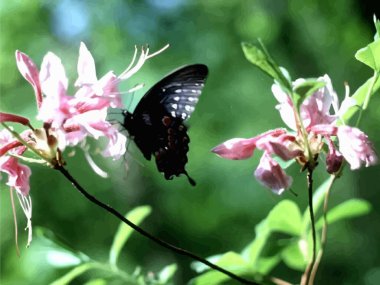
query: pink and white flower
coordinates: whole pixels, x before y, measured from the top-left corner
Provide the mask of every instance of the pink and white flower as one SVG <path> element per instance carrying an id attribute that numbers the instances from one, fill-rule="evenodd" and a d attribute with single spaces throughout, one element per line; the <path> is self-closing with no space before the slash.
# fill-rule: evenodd
<path id="1" fill-rule="evenodd" d="M 18 123 L 30 128 L 14 138 L 11 134 L 12 131 L 4 130 L 0 132 L 0 171 L 8 175 L 7 185 L 16 192 L 22 208 L 28 219 L 29 238 L 28 244 L 31 240 L 31 205 L 29 179 L 31 172 L 29 167 L 19 163 L 19 159 L 37 162 L 49 163 L 53 166 L 61 163 L 61 152 L 68 146 L 75 146 L 80 145 L 84 150 L 90 164 L 97 174 L 103 176 L 107 174 L 98 168 L 88 153 L 86 142 L 87 136 L 95 139 L 104 138 L 108 140 L 106 148 L 101 152 L 103 156 L 118 159 L 126 152 L 126 137 L 119 132 L 106 118 L 108 108 L 122 107 L 122 99 L 118 87 L 120 82 L 129 78 L 139 70 L 148 59 L 156 55 L 168 47 L 168 45 L 154 54 L 149 54 L 149 48 L 142 48 L 139 58 L 136 63 L 138 51 L 135 47 L 135 53 L 129 66 L 118 77 L 112 70 L 99 79 L 96 74 L 95 61 L 84 43 L 81 43 L 77 68 L 78 77 L 75 83 L 76 91 L 72 97 L 68 92 L 69 82 L 61 59 L 52 52 L 48 52 L 43 59 L 40 71 L 30 57 L 20 51 L 16 51 L 16 63 L 21 74 L 31 85 L 34 91 L 38 110 L 37 119 L 43 121 L 43 128 L 34 129 L 27 118 L 12 114 L 0 112 L 0 123 Z M 41 157 L 42 161 L 22 156 L 28 147 Z"/>
<path id="2" fill-rule="evenodd" d="M 81 43 L 79 51 L 78 66 L 77 64 L 78 77 L 75 83 L 76 91 L 73 97 L 68 94 L 68 79 L 60 58 L 51 52 L 47 53 L 43 59 L 40 71 L 26 54 L 16 51 L 16 57 L 18 68 L 26 80 L 32 85 L 38 102 L 39 110 L 37 117 L 57 136 L 58 148 L 62 151 L 68 146 L 82 145 L 88 136 L 97 139 L 103 137 L 109 140 L 106 149 L 101 153 L 105 156 L 109 156 L 118 159 L 125 153 L 126 139 L 106 118 L 108 108 L 122 107 L 121 94 L 118 90 L 118 83 L 129 78 L 141 68 L 145 61 L 163 50 L 153 54 L 149 54 L 149 49 L 142 49 L 140 56 L 136 63 L 137 48 L 130 66 L 117 77 L 112 70 L 97 80 L 95 61 L 84 43 Z"/>
<path id="3" fill-rule="evenodd" d="M 345 110 L 354 105 L 355 101 L 347 94 L 339 109 L 338 98 L 332 86 L 330 78 L 326 75 L 317 80 L 324 83 L 324 87 L 317 90 L 301 103 L 299 117 L 295 111 L 295 107 L 290 96 L 277 84 L 272 85 L 272 92 L 279 103 L 276 107 L 279 111 L 284 122 L 292 131 L 287 131 L 283 129 L 277 129 L 266 132 L 255 137 L 246 139 L 238 138 L 231 139 L 216 147 L 211 151 L 224 158 L 231 159 L 246 159 L 252 156 L 256 148 L 265 151 L 254 176 L 260 183 L 269 188 L 276 194 L 280 194 L 291 186 L 292 180 L 271 156 L 277 156 L 286 161 L 294 159 L 304 167 L 311 164 L 316 165 L 315 161 L 322 150 L 325 143 L 327 143 L 328 151 L 326 158 L 326 165 L 328 173 L 336 173 L 341 167 L 344 158 L 350 165 L 352 170 L 359 168 L 363 165 L 367 167 L 377 163 L 377 156 L 367 136 L 357 128 L 337 125 L 339 116 L 343 115 Z M 295 91 L 305 79 L 298 79 L 292 84 Z M 339 148 L 335 146 L 332 137 L 337 137 Z M 296 120 L 301 120 L 302 128 Z"/>

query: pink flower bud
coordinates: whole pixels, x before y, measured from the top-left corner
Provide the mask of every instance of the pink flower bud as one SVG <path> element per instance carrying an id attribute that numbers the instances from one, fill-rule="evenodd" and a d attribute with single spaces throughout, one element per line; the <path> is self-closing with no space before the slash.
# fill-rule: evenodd
<path id="1" fill-rule="evenodd" d="M 328 138 L 326 138 L 328 142 L 329 151 L 326 158 L 326 169 L 328 173 L 332 174 L 337 172 L 340 168 L 343 162 L 343 157 L 341 153 L 335 148 L 335 146 L 332 141 Z"/>

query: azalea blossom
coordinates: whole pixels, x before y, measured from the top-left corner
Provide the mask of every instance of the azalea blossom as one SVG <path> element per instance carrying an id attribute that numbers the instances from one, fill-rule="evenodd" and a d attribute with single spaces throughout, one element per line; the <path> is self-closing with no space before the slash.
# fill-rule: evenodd
<path id="1" fill-rule="evenodd" d="M 13 136 L 11 128 L 0 131 L 0 171 L 8 176 L 7 185 L 16 192 L 22 208 L 28 219 L 29 238 L 28 245 L 31 240 L 31 205 L 29 180 L 31 173 L 30 167 L 19 163 L 20 158 L 30 162 L 48 163 L 52 166 L 64 164 L 61 154 L 67 146 L 81 146 L 91 167 L 101 176 L 105 177 L 108 175 L 98 167 L 89 155 L 86 140 L 89 136 L 95 139 L 104 138 L 109 141 L 101 154 L 106 157 L 119 158 L 126 152 L 126 137 L 117 130 L 107 119 L 107 111 L 108 107 L 117 108 L 122 108 L 122 99 L 118 87 L 120 82 L 129 78 L 137 72 L 148 59 L 156 55 L 168 47 L 168 45 L 155 53 L 149 55 L 149 48 L 142 48 L 139 58 L 137 59 L 138 50 L 136 49 L 132 60 L 128 67 L 118 76 L 112 70 L 100 78 L 97 77 L 94 59 L 84 43 L 80 44 L 77 69 L 78 77 L 75 83 L 76 90 L 73 95 L 68 93 L 69 81 L 60 58 L 50 51 L 44 56 L 40 70 L 29 56 L 16 50 L 16 63 L 21 74 L 31 85 L 34 91 L 38 111 L 37 119 L 42 121 L 42 128 L 33 128 L 28 119 L 18 115 L 0 112 L 0 123 L 18 123 L 30 128 L 20 134 Z M 24 152 L 30 149 L 42 159 L 29 158 L 24 156 Z"/>
<path id="2" fill-rule="evenodd" d="M 346 97 L 339 108 L 338 97 L 333 89 L 330 78 L 326 75 L 317 79 L 325 85 L 317 90 L 301 104 L 299 115 L 295 113 L 295 107 L 289 95 L 277 84 L 272 85 L 272 92 L 279 103 L 275 108 L 279 110 L 282 120 L 291 130 L 275 129 L 248 139 L 238 138 L 231 139 L 215 147 L 211 151 L 224 158 L 231 159 L 246 159 L 252 156 L 256 149 L 264 151 L 259 165 L 255 172 L 255 177 L 260 183 L 269 188 L 276 194 L 280 194 L 291 186 L 292 180 L 271 156 L 276 156 L 285 161 L 294 159 L 304 167 L 311 167 L 310 163 L 316 166 L 316 160 L 326 144 L 327 145 L 326 168 L 329 173 L 335 173 L 340 169 L 344 159 L 348 162 L 352 170 L 359 168 L 363 165 L 367 167 L 377 163 L 377 156 L 367 136 L 359 129 L 347 126 L 338 126 L 339 117 L 351 106 L 356 102 L 346 93 Z M 298 79 L 292 83 L 294 90 L 306 81 L 304 79 Z M 297 120 L 301 120 L 303 130 Z"/>
<path id="3" fill-rule="evenodd" d="M 149 54 L 149 49 L 142 49 L 139 58 L 136 63 L 137 49 L 129 66 L 118 77 L 112 70 L 99 79 L 97 77 L 94 58 L 83 42 L 80 45 L 77 69 L 78 77 L 75 83 L 76 91 L 74 96 L 68 95 L 68 79 L 60 58 L 51 52 L 47 53 L 43 59 L 40 71 L 28 56 L 20 51 L 16 51 L 16 59 L 18 68 L 26 80 L 32 85 L 39 108 L 37 118 L 42 121 L 57 136 L 58 148 L 62 151 L 68 146 L 84 145 L 83 143 L 88 136 L 97 139 L 104 137 L 109 141 L 102 155 L 118 159 L 125 153 L 126 139 L 106 118 L 108 108 L 122 107 L 121 94 L 118 90 L 118 83 L 129 78 L 141 68 L 145 61 L 163 50 L 163 49 L 153 54 Z"/>

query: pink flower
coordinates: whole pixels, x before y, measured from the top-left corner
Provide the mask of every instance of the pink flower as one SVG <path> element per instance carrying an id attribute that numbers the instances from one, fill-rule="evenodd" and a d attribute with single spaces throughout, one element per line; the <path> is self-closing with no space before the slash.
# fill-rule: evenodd
<path id="1" fill-rule="evenodd" d="M 107 108 L 122 107 L 121 94 L 118 90 L 118 83 L 129 78 L 141 68 L 145 61 L 164 50 L 167 46 L 155 53 L 149 54 L 149 48 L 141 49 L 141 54 L 136 63 L 137 47 L 132 61 L 128 68 L 117 77 L 111 70 L 98 80 L 96 75 L 95 62 L 91 54 L 83 43 L 81 42 L 77 69 L 79 74 L 75 84 L 77 89 L 73 97 L 68 94 L 69 82 L 60 58 L 51 52 L 47 53 L 43 59 L 40 70 L 26 54 L 16 50 L 16 63 L 21 74 L 33 87 L 37 104 L 38 113 L 37 118 L 43 122 L 43 128 L 32 128 L 29 119 L 17 115 L 0 112 L 0 121 L 8 130 L 0 131 L 0 172 L 6 173 L 8 177 L 7 185 L 16 191 L 20 204 L 28 220 L 27 227 L 29 231 L 28 245 L 31 240 L 31 210 L 32 206 L 29 194 L 30 189 L 29 180 L 31 173 L 30 168 L 19 163 L 19 159 L 36 162 L 49 163 L 53 166 L 62 165 L 61 152 L 68 146 L 75 146 L 79 144 L 84 149 L 86 157 L 96 173 L 104 177 L 106 173 L 99 169 L 88 154 L 88 147 L 85 143 L 87 136 L 97 139 L 104 138 L 108 140 L 107 148 L 101 153 L 107 157 L 120 158 L 126 151 L 126 137 L 118 132 L 107 120 Z M 30 128 L 19 135 L 15 134 L 5 123 L 9 122 L 21 124 Z M 40 156 L 41 160 L 21 156 L 28 148 Z"/>
<path id="2" fill-rule="evenodd" d="M 272 92 L 279 103 L 276 107 L 279 111 L 284 123 L 296 133 L 290 132 L 283 129 L 275 129 L 251 138 L 245 139 L 237 138 L 231 139 L 216 147 L 211 151 L 224 158 L 231 159 L 246 159 L 252 156 L 256 148 L 265 151 L 255 174 L 256 179 L 275 193 L 280 194 L 291 185 L 292 180 L 271 157 L 275 155 L 286 161 L 294 159 L 304 167 L 313 167 L 317 165 L 316 160 L 323 148 L 324 143 L 327 143 L 329 151 L 326 156 L 327 171 L 332 174 L 340 170 L 344 158 L 350 165 L 352 169 L 357 169 L 363 165 L 367 167 L 377 162 L 377 157 L 366 135 L 358 129 L 345 126 L 336 126 L 337 121 L 344 111 L 355 104 L 354 100 L 348 96 L 346 91 L 346 97 L 339 110 L 337 95 L 332 87 L 330 78 L 326 75 L 317 80 L 324 83 L 324 87 L 317 90 L 310 96 L 302 102 L 298 116 L 291 98 L 277 83 L 272 86 Z M 304 79 L 299 79 L 292 83 L 295 91 L 299 85 L 303 87 Z M 333 135 L 338 137 L 339 152 L 332 139 Z"/>
<path id="3" fill-rule="evenodd" d="M 58 148 L 62 151 L 68 146 L 85 145 L 81 143 L 88 137 L 98 139 L 102 137 L 108 139 L 107 148 L 101 153 L 105 156 L 110 156 L 117 160 L 125 153 L 126 137 L 119 133 L 117 129 L 106 120 L 108 107 L 122 107 L 121 94 L 118 90 L 118 85 L 121 81 L 129 78 L 141 68 L 145 61 L 161 51 L 149 55 L 149 49 L 142 49 L 140 57 L 136 63 L 137 48 L 130 66 L 117 77 L 111 70 L 98 80 L 96 74 L 95 61 L 84 43 L 81 42 L 77 67 L 78 73 L 78 78 L 75 83 L 76 91 L 74 96 L 68 95 L 68 80 L 60 58 L 50 51 L 44 56 L 40 71 L 28 56 L 16 50 L 16 60 L 20 71 L 32 86 L 39 101 L 38 105 L 39 109 L 37 118 L 45 123 L 55 135 L 58 141 Z M 41 94 L 44 94 L 43 101 Z"/>
<path id="4" fill-rule="evenodd" d="M 331 124 L 335 122 L 338 116 L 330 114 L 330 110 L 333 106 L 337 106 L 337 97 L 335 92 L 332 87 L 331 81 L 329 77 L 326 75 L 317 79 L 325 84 L 325 86 L 316 91 L 312 96 L 304 100 L 300 108 L 300 114 L 304 127 L 307 128 L 317 124 Z M 282 90 L 278 84 L 274 84 L 272 87 L 272 91 L 279 104 L 275 107 L 279 110 L 281 117 L 287 126 L 293 130 L 297 130 L 297 126 L 295 121 L 295 117 L 293 103 L 288 94 Z M 298 79 L 293 82 L 293 87 L 296 88 L 306 81 L 303 79 Z"/>

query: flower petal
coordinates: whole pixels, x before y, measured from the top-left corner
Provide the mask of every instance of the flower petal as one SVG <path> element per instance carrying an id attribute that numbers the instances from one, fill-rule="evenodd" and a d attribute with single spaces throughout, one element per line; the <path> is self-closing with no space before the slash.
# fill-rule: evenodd
<path id="1" fill-rule="evenodd" d="M 237 160 L 246 159 L 252 156 L 253 152 L 256 147 L 256 143 L 257 139 L 255 138 L 248 139 L 240 138 L 233 138 L 217 146 L 211 150 L 212 152 L 217 154 L 217 155 L 227 159 Z"/>
<path id="2" fill-rule="evenodd" d="M 274 154 L 278 156 L 282 159 L 286 161 L 295 158 L 303 153 L 302 149 L 301 149 L 296 142 L 295 144 L 296 138 L 292 135 L 286 133 L 279 136 L 267 136 L 257 141 L 257 148 L 264 150 L 269 154 Z"/>
<path id="3" fill-rule="evenodd" d="M 339 126 L 337 134 L 339 141 L 339 150 L 350 165 L 352 170 L 360 168 L 363 164 L 366 167 L 376 164 L 378 159 L 370 141 L 368 139 L 367 135 L 360 130 L 356 128 L 347 126 Z"/>
<path id="4" fill-rule="evenodd" d="M 270 130 L 255 137 L 247 139 L 241 138 L 237 138 L 231 139 L 215 147 L 211 151 L 224 158 L 228 159 L 237 160 L 246 159 L 252 156 L 255 149 L 256 145 L 259 140 L 269 140 L 274 137 L 277 137 L 287 132 L 283 129 L 278 129 Z"/>
<path id="5" fill-rule="evenodd" d="M 333 89 L 331 81 L 328 75 L 318 78 L 318 81 L 324 82 L 325 86 L 319 89 L 303 102 L 300 109 L 301 111 L 301 118 L 306 129 L 315 125 L 320 124 L 331 124 L 335 122 L 338 116 L 334 115 L 330 115 L 330 110 L 333 104 L 337 104 L 337 95 Z"/>
<path id="6" fill-rule="evenodd" d="M 29 178 L 31 174 L 31 171 L 29 167 L 18 163 L 18 159 L 14 157 L 8 156 L 2 156 L 0 159 L 0 171 L 8 174 L 8 180 L 6 184 L 11 187 L 14 187 L 16 191 L 17 191 L 25 196 L 28 195 L 30 189 L 29 182 Z"/>
<path id="7" fill-rule="evenodd" d="M 37 107 L 40 108 L 43 99 L 42 98 L 41 86 L 39 78 L 39 72 L 36 66 L 32 60 L 25 54 L 17 50 L 16 51 L 16 63 L 19 70 L 22 75 L 32 86 L 34 90 L 37 104 Z"/>
<path id="8" fill-rule="evenodd" d="M 0 122 L 13 122 L 22 124 L 28 126 L 30 126 L 30 122 L 29 119 L 26 118 L 21 116 L 9 113 L 0 112 Z"/>
<path id="9" fill-rule="evenodd" d="M 77 81 L 75 82 L 75 86 L 82 86 L 88 84 L 94 84 L 97 80 L 95 62 L 90 52 L 87 48 L 85 44 L 81 41 L 80 45 L 78 63 L 77 67 L 78 77 Z"/>
<path id="10" fill-rule="evenodd" d="M 261 184 L 270 189 L 276 194 L 280 195 L 288 188 L 289 188 L 292 183 L 292 177 L 288 176 L 276 161 L 275 161 L 266 153 L 264 153 L 260 161 L 258 168 L 255 170 L 254 174 L 256 178 Z"/>

